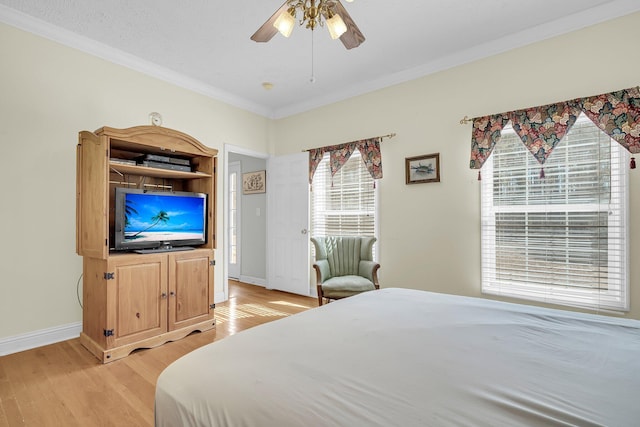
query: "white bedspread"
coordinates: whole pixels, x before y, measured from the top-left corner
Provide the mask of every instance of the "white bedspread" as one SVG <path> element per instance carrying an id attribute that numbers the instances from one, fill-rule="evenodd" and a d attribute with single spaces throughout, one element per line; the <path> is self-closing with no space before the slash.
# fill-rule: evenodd
<path id="1" fill-rule="evenodd" d="M 567 425 L 640 426 L 640 321 L 636 321 L 404 289 L 386 289 L 369 292 L 256 327 L 193 351 L 170 365 L 158 378 L 156 393 L 156 426 L 256 426 L 265 427 L 308 426 L 538 426 Z"/>

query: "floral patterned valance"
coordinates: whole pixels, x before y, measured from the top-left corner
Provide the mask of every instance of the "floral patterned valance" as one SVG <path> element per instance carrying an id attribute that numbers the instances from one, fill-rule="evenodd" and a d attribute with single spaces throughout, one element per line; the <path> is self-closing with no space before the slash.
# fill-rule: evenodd
<path id="1" fill-rule="evenodd" d="M 382 178 L 382 170 L 380 144 L 382 137 L 373 138 L 351 142 L 343 144 L 323 147 L 309 150 L 309 184 L 312 184 L 314 174 L 325 153 L 330 152 L 330 162 L 331 176 L 333 177 L 339 170 L 349 159 L 353 152 L 358 149 L 365 165 L 374 180 Z"/>
<path id="2" fill-rule="evenodd" d="M 510 112 L 475 118 L 473 120 L 472 140 L 470 168 L 479 170 L 491 153 L 495 145 L 500 139 L 502 130 L 509 121 L 527 148 L 542 165 L 582 112 L 602 130 L 632 153 L 640 153 L 640 89 L 635 87 L 609 93 Z"/>

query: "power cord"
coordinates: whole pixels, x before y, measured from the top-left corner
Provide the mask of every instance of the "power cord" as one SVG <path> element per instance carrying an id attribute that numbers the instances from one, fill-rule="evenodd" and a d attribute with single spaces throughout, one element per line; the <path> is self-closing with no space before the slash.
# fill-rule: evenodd
<path id="1" fill-rule="evenodd" d="M 83 310 L 83 307 L 79 292 L 79 290 L 80 282 L 83 276 L 83 274 L 81 273 L 78 279 L 76 289 L 77 299 L 80 306 Z"/>

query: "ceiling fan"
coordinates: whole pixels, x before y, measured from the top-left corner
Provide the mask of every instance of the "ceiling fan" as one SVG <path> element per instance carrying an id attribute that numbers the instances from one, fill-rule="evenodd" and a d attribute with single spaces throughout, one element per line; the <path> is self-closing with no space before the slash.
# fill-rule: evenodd
<path id="1" fill-rule="evenodd" d="M 339 38 L 347 49 L 355 48 L 365 41 L 365 37 L 361 32 L 339 0 L 287 0 L 250 38 L 257 42 L 268 42 L 278 31 L 288 38 L 294 28 L 297 12 L 301 13 L 300 25 L 313 30 L 318 26 L 322 27 L 325 23 L 333 39 Z M 352 3 L 352 0 L 345 0 Z"/>

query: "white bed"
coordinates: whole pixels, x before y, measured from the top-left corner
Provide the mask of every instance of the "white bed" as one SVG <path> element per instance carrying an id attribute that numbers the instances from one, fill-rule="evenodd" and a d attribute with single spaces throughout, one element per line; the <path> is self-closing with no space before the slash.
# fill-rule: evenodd
<path id="1" fill-rule="evenodd" d="M 197 426 L 350 426 L 538 426 L 567 425 L 640 426 L 640 321 L 601 316 L 404 289 L 385 289 L 369 292 L 256 327 L 193 351 L 167 367 L 157 381 L 155 407 L 156 427 Z"/>

